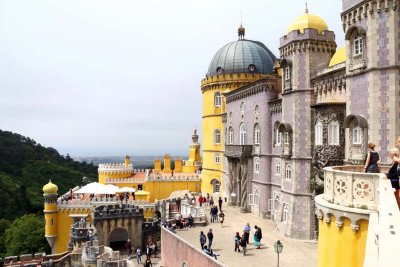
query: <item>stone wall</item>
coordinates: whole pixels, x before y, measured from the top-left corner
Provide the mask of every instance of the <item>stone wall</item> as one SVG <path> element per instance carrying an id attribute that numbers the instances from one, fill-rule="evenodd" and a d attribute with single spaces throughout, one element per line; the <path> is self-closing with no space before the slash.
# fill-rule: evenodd
<path id="1" fill-rule="evenodd" d="M 220 263 L 212 257 L 208 256 L 199 249 L 195 247 L 178 236 L 172 233 L 164 228 L 161 228 L 161 252 L 162 266 L 167 267 L 177 267 L 181 266 L 192 267 L 198 266 L 205 267 L 222 267 L 226 265 Z M 186 263 L 186 265 L 182 264 Z"/>

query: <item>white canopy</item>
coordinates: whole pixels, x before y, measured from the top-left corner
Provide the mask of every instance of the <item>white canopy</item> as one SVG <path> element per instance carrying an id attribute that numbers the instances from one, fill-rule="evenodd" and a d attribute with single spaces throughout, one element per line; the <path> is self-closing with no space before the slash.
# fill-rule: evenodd
<path id="1" fill-rule="evenodd" d="M 123 187 L 118 189 L 114 192 L 119 193 L 123 193 L 127 192 L 129 193 L 137 191 L 133 188 L 127 187 Z"/>
<path id="2" fill-rule="evenodd" d="M 82 187 L 78 190 L 73 193 L 80 194 L 115 194 L 115 193 L 118 188 L 117 186 L 111 185 L 107 185 L 101 184 L 97 182 L 93 182 Z"/>

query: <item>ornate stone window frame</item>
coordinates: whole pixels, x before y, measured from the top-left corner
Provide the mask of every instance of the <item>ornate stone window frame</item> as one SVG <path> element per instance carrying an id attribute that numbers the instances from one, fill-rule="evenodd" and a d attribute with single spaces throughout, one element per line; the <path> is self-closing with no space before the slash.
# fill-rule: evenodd
<path id="1" fill-rule="evenodd" d="M 348 42 L 349 40 L 350 51 L 348 55 L 350 55 L 348 59 L 349 61 L 348 70 L 351 72 L 360 70 L 366 68 L 366 60 L 365 62 L 367 40 L 366 31 L 362 27 L 358 26 L 352 26 L 346 31 L 345 38 Z"/>
<path id="2" fill-rule="evenodd" d="M 367 149 L 368 131 L 368 124 L 365 118 L 361 115 L 357 115 L 351 114 L 346 117 L 344 122 L 344 126 L 349 129 L 349 134 L 348 139 L 349 149 L 348 160 L 354 164 L 363 164 L 365 159 L 365 154 Z"/>
<path id="3" fill-rule="evenodd" d="M 286 224 L 287 223 L 289 222 L 289 204 L 283 202 L 282 205 L 282 222 Z"/>
<path id="4" fill-rule="evenodd" d="M 286 163 L 285 166 L 285 180 L 291 180 L 292 178 L 292 164 L 290 163 Z"/>
<path id="5" fill-rule="evenodd" d="M 319 146 L 322 145 L 323 145 L 323 124 L 321 120 L 322 119 L 317 119 L 315 125 L 315 131 L 314 136 L 315 134 L 314 143 L 314 144 Z"/>
<path id="6" fill-rule="evenodd" d="M 282 142 L 282 137 L 280 132 L 279 129 L 280 122 L 278 121 L 276 121 L 274 125 L 273 134 L 274 141 L 273 143 L 275 147 L 277 147 L 281 146 Z"/>
<path id="7" fill-rule="evenodd" d="M 336 146 L 340 145 L 340 125 L 338 120 L 334 119 L 335 120 L 331 120 L 328 124 L 328 145 L 332 145 Z"/>
<path id="8" fill-rule="evenodd" d="M 215 153 L 214 156 L 214 163 L 216 164 L 220 164 L 221 162 L 220 153 Z"/>
<path id="9" fill-rule="evenodd" d="M 253 200 L 254 206 L 259 206 L 260 195 L 260 191 L 259 187 L 254 186 L 253 189 Z"/>
<path id="10" fill-rule="evenodd" d="M 281 170 L 282 172 L 281 163 L 281 159 L 279 158 L 277 158 L 275 162 L 275 175 L 277 176 L 281 176 Z"/>

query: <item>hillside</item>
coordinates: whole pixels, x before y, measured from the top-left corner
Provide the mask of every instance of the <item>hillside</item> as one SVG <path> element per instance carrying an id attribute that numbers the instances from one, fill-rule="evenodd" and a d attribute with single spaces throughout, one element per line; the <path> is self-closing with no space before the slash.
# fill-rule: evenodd
<path id="1" fill-rule="evenodd" d="M 79 163 L 71 159 L 69 155 L 65 156 L 60 155 L 54 148 L 44 147 L 30 138 L 14 133 L 0 130 L 0 204 L 0 218 L 4 218 L 11 221 L 15 218 L 27 213 L 37 213 L 43 211 L 43 196 L 42 187 L 51 179 L 59 188 L 59 192 L 63 193 L 75 186 L 82 184 L 82 177 L 86 176 L 93 180 L 97 180 L 97 168 L 92 164 L 88 164 L 84 162 Z"/>

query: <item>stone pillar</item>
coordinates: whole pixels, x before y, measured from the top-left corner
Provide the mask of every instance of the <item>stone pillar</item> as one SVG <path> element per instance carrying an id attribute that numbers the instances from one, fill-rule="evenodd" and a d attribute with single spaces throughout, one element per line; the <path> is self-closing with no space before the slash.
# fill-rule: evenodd
<path id="1" fill-rule="evenodd" d="M 172 172 L 171 167 L 171 160 L 170 155 L 166 154 L 164 157 L 164 167 L 163 172 L 166 173 L 170 173 Z"/>
<path id="2" fill-rule="evenodd" d="M 158 173 L 162 171 L 161 166 L 161 160 L 159 159 L 155 159 L 154 162 L 154 170 L 157 174 Z"/>

